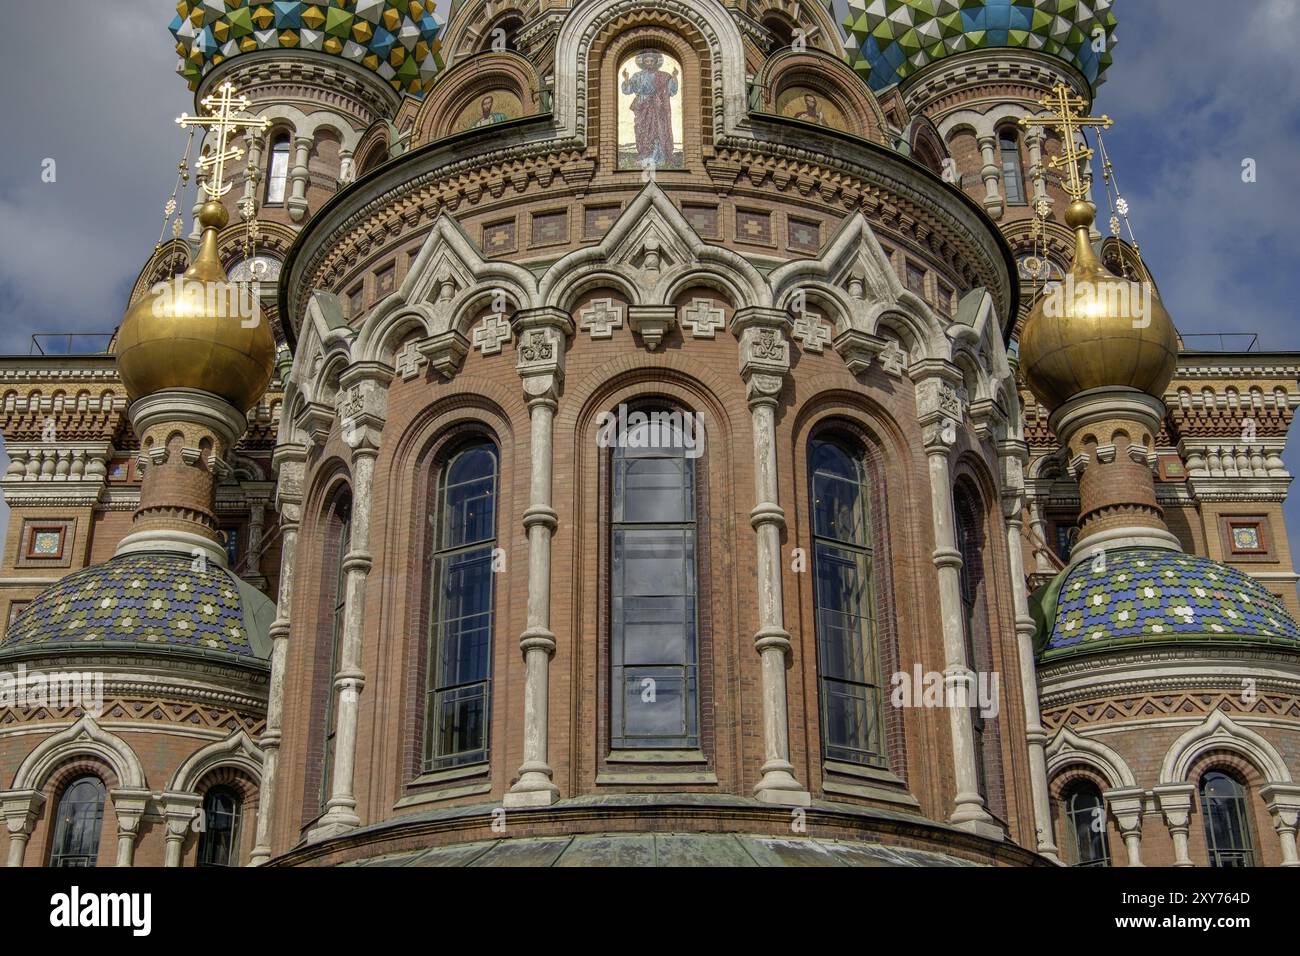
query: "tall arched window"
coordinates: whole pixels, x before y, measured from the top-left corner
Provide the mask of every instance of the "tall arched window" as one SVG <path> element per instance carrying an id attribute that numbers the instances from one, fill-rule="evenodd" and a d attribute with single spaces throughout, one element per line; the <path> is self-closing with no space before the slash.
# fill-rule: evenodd
<path id="1" fill-rule="evenodd" d="M 1106 830 L 1106 810 L 1104 800 L 1096 785 L 1088 781 L 1076 781 L 1065 793 L 1063 799 L 1071 850 L 1071 862 L 1077 867 L 1105 867 L 1111 865 Z"/>
<path id="2" fill-rule="evenodd" d="M 346 575 L 344 569 L 344 559 L 351 546 L 351 495 L 345 491 L 337 497 L 327 529 L 326 575 L 323 580 L 329 582 L 329 645 L 328 668 L 324 679 L 326 683 L 326 702 L 324 718 L 324 739 L 319 803 L 322 810 L 330 796 L 337 722 L 337 691 L 335 687 L 335 677 L 340 665 L 346 602 Z"/>
<path id="3" fill-rule="evenodd" d="M 239 841 L 242 810 L 242 801 L 238 793 L 229 787 L 217 786 L 209 789 L 205 795 L 202 806 L 204 826 L 200 836 L 198 855 L 198 866 L 239 866 Z"/>
<path id="4" fill-rule="evenodd" d="M 87 775 L 72 782 L 64 791 L 59 802 L 55 822 L 55 832 L 48 864 L 52 867 L 92 867 L 96 865 L 106 792 L 102 782 L 97 776 Z"/>
<path id="5" fill-rule="evenodd" d="M 433 558 L 433 619 L 431 624 L 427 691 L 425 767 L 429 770 L 482 762 L 488 760 L 494 594 L 493 558 L 496 547 L 497 448 L 491 441 L 477 440 L 456 450 L 442 466 L 438 480 L 435 552 Z"/>
<path id="6" fill-rule="evenodd" d="M 1210 770 L 1203 775 L 1200 782 L 1201 807 L 1210 866 L 1226 868 L 1251 867 L 1255 866 L 1255 856 L 1248 819 L 1247 792 L 1242 783 L 1232 776 L 1219 770 Z"/>
<path id="7" fill-rule="evenodd" d="M 814 583 L 822 744 L 824 759 L 884 767 L 883 701 L 880 686 L 880 660 L 872 588 L 874 537 L 863 449 L 831 437 L 810 442 L 809 463 L 814 560 Z"/>
<path id="8" fill-rule="evenodd" d="M 698 688 L 696 459 L 687 453 L 698 447 L 696 429 L 687 430 L 683 412 L 657 408 L 631 412 L 613 435 L 611 482 L 611 749 L 697 749 L 701 747 Z"/>
<path id="9" fill-rule="evenodd" d="M 1004 128 L 999 134 L 999 143 L 1002 171 L 1006 200 L 1008 204 L 1026 204 L 1026 199 L 1019 143 L 1016 131 Z"/>
<path id="10" fill-rule="evenodd" d="M 961 557 L 960 588 L 963 611 L 964 633 L 968 666 L 977 677 L 993 673 L 991 638 L 983 596 L 985 580 L 983 509 L 977 506 L 976 496 L 965 486 L 958 486 L 954 494 L 954 504 L 957 544 Z M 978 698 L 976 681 L 968 690 L 971 715 L 978 791 L 990 808 L 990 782 L 998 755 L 991 718 L 986 718 Z"/>
<path id="11" fill-rule="evenodd" d="M 275 135 L 272 141 L 267 166 L 266 190 L 264 204 L 269 205 L 279 205 L 284 203 L 290 163 L 290 135 L 286 132 L 280 132 Z"/>

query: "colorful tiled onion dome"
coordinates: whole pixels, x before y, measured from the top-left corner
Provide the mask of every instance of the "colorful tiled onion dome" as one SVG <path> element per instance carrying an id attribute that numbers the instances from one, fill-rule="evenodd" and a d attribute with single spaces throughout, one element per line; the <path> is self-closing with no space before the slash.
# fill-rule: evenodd
<path id="1" fill-rule="evenodd" d="M 165 646 L 252 659 L 269 659 L 269 628 L 275 614 L 274 604 L 260 591 L 215 564 L 205 564 L 178 553 L 142 552 L 118 555 L 107 562 L 72 573 L 41 593 L 18 615 L 0 644 L 0 652 L 38 647 L 46 649 L 102 646 L 152 648 Z"/>
<path id="2" fill-rule="evenodd" d="M 1133 547 L 1104 552 L 1104 558 L 1086 557 L 1058 575 L 1036 602 L 1035 615 L 1039 622 L 1039 657 L 1047 659 L 1128 645 L 1196 641 L 1287 645 L 1300 651 L 1300 628 L 1276 596 L 1246 574 L 1205 557 L 1154 548 Z"/>
<path id="3" fill-rule="evenodd" d="M 427 91 L 443 64 L 438 36 L 446 20 L 436 12 L 436 0 L 276 0 L 267 3 L 254 0 L 180 0 L 170 27 L 181 61 L 177 70 L 195 90 L 208 70 L 238 54 L 270 49 L 312 50 L 337 56 L 370 69 L 399 92 L 419 94 Z"/>
<path id="4" fill-rule="evenodd" d="M 972 50 L 1001 47 L 1023 48 L 1055 56 L 1076 67 L 1096 89 L 1104 80 L 1104 72 L 1110 64 L 1116 22 L 1111 0 L 847 0 L 847 15 L 842 19 L 851 64 L 874 90 L 879 91 L 893 85 L 931 63 L 954 54 Z M 829 0 L 832 11 L 843 10 L 843 0 Z"/>

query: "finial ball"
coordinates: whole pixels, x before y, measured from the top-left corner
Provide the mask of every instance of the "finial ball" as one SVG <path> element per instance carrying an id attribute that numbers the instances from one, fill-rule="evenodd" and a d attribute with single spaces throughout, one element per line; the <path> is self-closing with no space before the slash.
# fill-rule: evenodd
<path id="1" fill-rule="evenodd" d="M 1075 229 L 1091 226 L 1095 218 L 1095 212 L 1091 204 L 1083 200 L 1074 200 L 1069 206 L 1065 215 L 1065 220 L 1070 228 Z"/>
<path id="2" fill-rule="evenodd" d="M 201 207 L 198 217 L 199 224 L 205 228 L 210 227 L 221 229 L 227 225 L 229 220 L 228 212 L 220 202 L 209 200 Z"/>

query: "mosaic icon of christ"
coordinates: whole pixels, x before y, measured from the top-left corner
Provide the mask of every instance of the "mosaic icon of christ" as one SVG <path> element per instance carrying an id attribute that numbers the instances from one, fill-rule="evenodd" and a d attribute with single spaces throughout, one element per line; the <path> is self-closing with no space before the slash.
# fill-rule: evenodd
<path id="1" fill-rule="evenodd" d="M 684 164 L 681 146 L 682 119 L 680 97 L 680 67 L 658 50 L 648 49 L 639 52 L 622 66 L 620 87 L 619 168 L 682 168 Z M 635 63 L 636 73 L 630 69 Z"/>

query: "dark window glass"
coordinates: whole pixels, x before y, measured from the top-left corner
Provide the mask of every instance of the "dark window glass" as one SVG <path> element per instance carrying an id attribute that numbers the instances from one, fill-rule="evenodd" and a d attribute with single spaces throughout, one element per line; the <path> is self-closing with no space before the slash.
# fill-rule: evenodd
<path id="1" fill-rule="evenodd" d="M 1255 865 L 1254 852 L 1249 829 L 1245 787 L 1233 777 L 1220 771 L 1209 771 L 1201 778 L 1200 793 L 1205 833 L 1210 866 L 1224 868 L 1251 867 Z"/>
<path id="2" fill-rule="evenodd" d="M 488 757 L 494 593 L 493 556 L 496 544 L 495 532 L 498 465 L 497 450 L 491 442 L 481 441 L 460 449 L 444 464 L 439 478 L 437 536 L 433 565 L 434 618 L 432 622 L 426 721 L 426 770 L 485 761 Z"/>
<path id="3" fill-rule="evenodd" d="M 991 669 L 991 655 L 988 632 L 981 605 L 981 590 L 983 578 L 983 545 L 979 515 L 971 496 L 965 489 L 959 489 L 954 498 L 957 544 L 961 557 L 960 586 L 968 667 L 973 673 L 988 673 Z M 991 728 L 980 711 L 976 682 L 967 691 L 970 704 L 978 791 L 987 804 L 989 799 L 988 784 L 991 741 Z"/>
<path id="4" fill-rule="evenodd" d="M 86 776 L 76 780 L 65 789 L 59 802 L 55 824 L 55 834 L 50 856 L 50 867 L 95 867 L 98 852 L 105 798 L 104 784 L 96 776 Z"/>
<path id="5" fill-rule="evenodd" d="M 873 551 L 867 481 L 860 453 L 832 440 L 815 440 L 810 444 L 809 461 L 813 524 L 815 609 L 823 751 L 826 759 L 881 766 L 885 765 L 882 728 L 882 702 L 871 583 Z"/>
<path id="6" fill-rule="evenodd" d="M 698 688 L 695 461 L 687 455 L 681 413 L 655 410 L 629 415 L 627 428 L 617 434 L 612 457 L 611 602 L 611 748 L 694 749 L 700 746 Z"/>
<path id="7" fill-rule="evenodd" d="M 288 134 L 280 133 L 273 141 L 268 162 L 265 205 L 278 205 L 284 203 L 290 162 L 290 140 Z"/>
<path id="8" fill-rule="evenodd" d="M 351 497 L 346 495 L 337 501 L 335 518 L 336 528 L 335 546 L 334 587 L 331 608 L 331 638 L 325 723 L 325 734 L 320 793 L 320 804 L 323 809 L 330 795 L 337 720 L 337 692 L 335 678 L 340 665 L 346 603 L 346 575 L 344 571 L 344 559 L 350 549 L 351 529 Z"/>
<path id="9" fill-rule="evenodd" d="M 1026 202 L 1021 161 L 1017 136 L 1013 131 L 1005 130 L 999 134 L 1002 171 L 1006 200 L 1008 204 L 1022 204 Z"/>
<path id="10" fill-rule="evenodd" d="M 239 866 L 239 835 L 242 810 L 242 802 L 238 794 L 228 787 L 212 787 L 206 794 L 203 802 L 204 828 L 200 836 L 198 858 L 198 866 Z"/>
<path id="11" fill-rule="evenodd" d="M 1073 854 L 1073 864 L 1077 866 L 1098 867 L 1111 866 L 1106 833 L 1106 813 L 1104 801 L 1096 786 L 1088 783 L 1075 784 L 1065 797 L 1065 807 Z"/>

